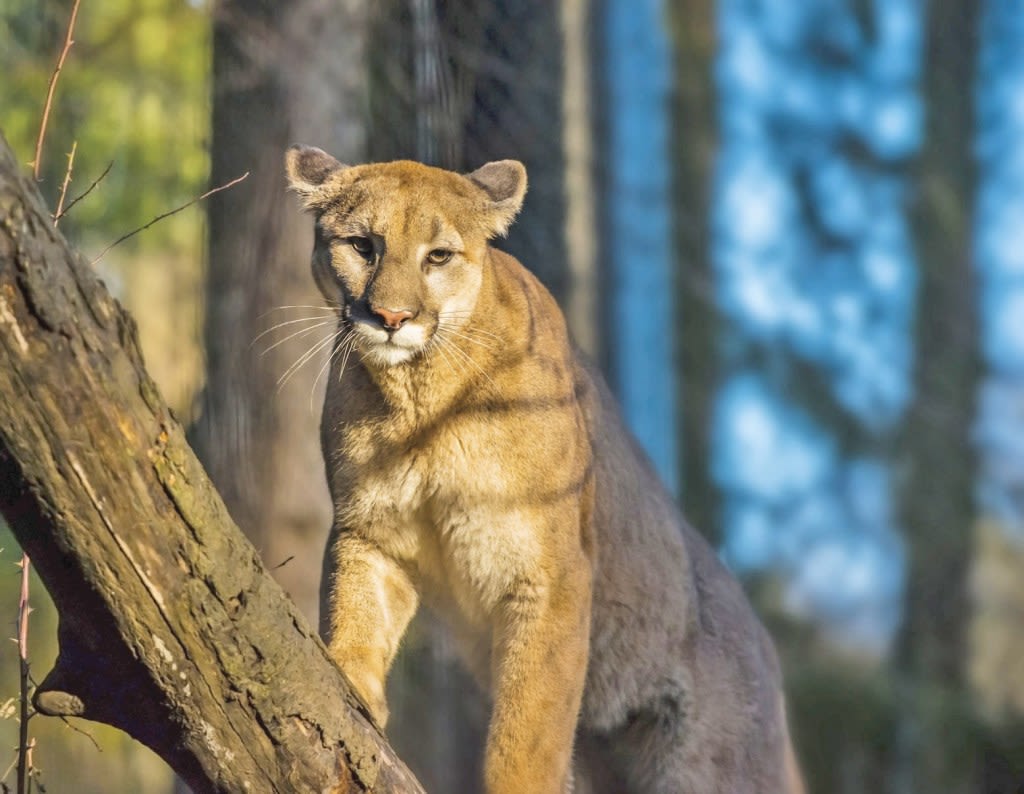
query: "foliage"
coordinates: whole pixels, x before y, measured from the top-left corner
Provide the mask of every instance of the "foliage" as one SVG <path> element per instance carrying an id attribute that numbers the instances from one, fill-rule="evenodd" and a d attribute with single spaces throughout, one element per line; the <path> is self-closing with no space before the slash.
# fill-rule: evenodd
<path id="1" fill-rule="evenodd" d="M 93 194 L 72 211 L 64 228 L 85 229 L 100 242 L 111 240 L 201 193 L 209 172 L 205 145 L 210 121 L 207 94 L 209 19 L 205 8 L 173 0 L 109 0 L 82 3 L 72 48 L 58 85 L 43 158 L 42 191 L 54 206 L 73 141 L 78 142 L 71 196 L 82 191 L 113 160 L 113 169 Z M 0 15 L 0 107 L 5 108 L 1 122 L 11 147 L 28 161 L 32 159 L 47 85 L 64 37 L 70 3 L 65 1 L 8 0 Z M 162 249 L 192 247 L 199 232 L 199 213 L 185 213 L 153 228 L 144 238 L 129 244 Z"/>

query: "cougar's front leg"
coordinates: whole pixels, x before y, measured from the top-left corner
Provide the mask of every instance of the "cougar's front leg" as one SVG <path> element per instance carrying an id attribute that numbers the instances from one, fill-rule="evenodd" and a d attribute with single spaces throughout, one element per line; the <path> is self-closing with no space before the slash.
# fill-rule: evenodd
<path id="1" fill-rule="evenodd" d="M 488 734 L 485 761 L 486 794 L 561 794 L 571 789 L 572 746 L 585 679 L 588 652 L 591 591 L 591 568 L 581 552 L 577 564 L 560 572 L 550 581 L 537 580 L 521 583 L 502 601 L 493 634 L 493 711 Z"/>
<path id="2" fill-rule="evenodd" d="M 321 590 L 321 633 L 331 655 L 369 707 L 374 718 L 382 728 L 386 725 L 388 711 L 385 695 L 386 676 L 399 646 L 400 640 L 417 608 L 418 596 L 408 577 L 399 565 L 372 543 L 345 529 L 332 530 L 325 559 Z"/>

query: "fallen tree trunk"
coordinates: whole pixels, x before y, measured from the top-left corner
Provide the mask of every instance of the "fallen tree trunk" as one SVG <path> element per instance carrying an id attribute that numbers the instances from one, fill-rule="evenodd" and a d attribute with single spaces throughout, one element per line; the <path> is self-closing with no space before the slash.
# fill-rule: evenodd
<path id="1" fill-rule="evenodd" d="M 235 526 L 145 370 L 131 319 L 55 229 L 33 185 L 21 172 L 5 140 L 0 135 L 0 510 L 37 568 L 58 609 L 60 652 L 55 666 L 38 687 L 34 703 L 42 714 L 79 716 L 117 726 L 152 748 L 197 792 L 418 792 L 423 791 L 387 744 L 298 610 L 264 570 L 254 549 Z"/>

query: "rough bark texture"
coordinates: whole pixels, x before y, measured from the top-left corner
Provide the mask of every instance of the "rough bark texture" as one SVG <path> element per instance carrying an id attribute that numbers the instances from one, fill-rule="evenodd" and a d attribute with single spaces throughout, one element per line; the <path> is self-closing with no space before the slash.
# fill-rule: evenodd
<path id="1" fill-rule="evenodd" d="M 320 641 L 278 585 L 265 572 L 252 546 L 240 534 L 144 369 L 132 321 L 56 231 L 33 186 L 21 173 L 6 143 L 0 137 L 0 510 L 37 568 L 60 613 L 60 657 L 36 693 L 40 712 L 80 716 L 120 727 L 161 755 L 196 792 L 422 791 L 365 715 Z"/>

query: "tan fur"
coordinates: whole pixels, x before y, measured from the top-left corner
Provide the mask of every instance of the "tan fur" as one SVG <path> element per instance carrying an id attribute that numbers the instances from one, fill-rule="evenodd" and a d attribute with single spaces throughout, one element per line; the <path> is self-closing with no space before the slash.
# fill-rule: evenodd
<path id="1" fill-rule="evenodd" d="M 464 176 L 408 162 L 346 167 L 315 148 L 293 147 L 286 158 L 290 182 L 318 219 L 313 269 L 324 295 L 339 311 L 339 332 L 322 421 L 322 437 L 336 517 L 325 562 L 323 632 L 330 651 L 382 725 L 387 721 L 384 681 L 406 627 L 421 602 L 449 621 L 468 666 L 493 700 L 484 766 L 487 794 L 553 794 L 570 790 L 675 794 L 771 794 L 797 790 L 786 783 L 790 756 L 775 653 L 737 586 L 701 538 L 686 525 L 627 432 L 600 376 L 572 348 L 561 313 L 548 292 L 515 259 L 489 246 L 489 239 L 507 229 L 522 201 L 527 179 L 521 164 L 503 160 Z M 412 314 L 393 334 L 384 327 L 389 312 Z M 447 250 L 455 253 L 445 264 L 431 264 Z M 342 372 L 347 346 L 356 349 Z"/>

